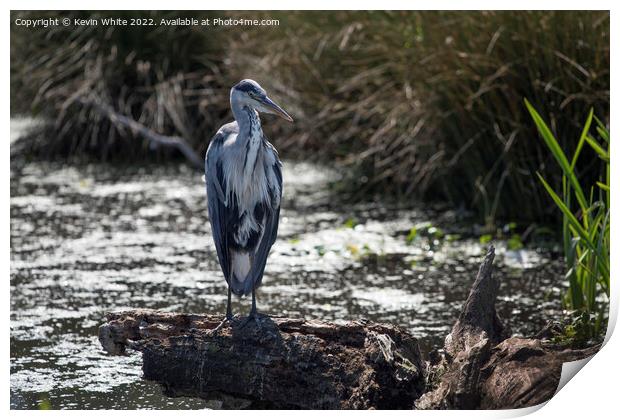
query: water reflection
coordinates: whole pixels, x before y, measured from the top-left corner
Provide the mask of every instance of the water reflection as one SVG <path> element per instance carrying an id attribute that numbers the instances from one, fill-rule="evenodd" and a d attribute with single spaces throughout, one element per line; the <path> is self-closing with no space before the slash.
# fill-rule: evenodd
<path id="1" fill-rule="evenodd" d="M 198 399 L 164 398 L 156 385 L 141 381 L 140 356 L 108 357 L 100 348 L 95 334 L 105 311 L 139 307 L 190 312 L 225 312 L 225 289 L 207 223 L 204 190 L 200 175 L 182 166 L 119 167 L 99 165 L 70 166 L 48 163 L 13 162 L 11 167 L 11 408 L 206 408 L 207 403 Z M 258 299 L 259 311 L 331 320 L 364 318 L 401 325 L 420 338 L 423 351 L 441 345 L 467 294 L 484 250 L 475 237 L 468 237 L 455 212 L 430 213 L 414 209 L 370 203 L 353 207 L 340 206 L 325 186 L 335 175 L 324 168 L 298 163 L 285 164 L 285 192 L 279 238 L 272 251 Z M 499 311 L 517 334 L 532 334 L 558 313 L 561 267 L 534 251 L 507 252 L 505 244 L 498 243 L 498 265 L 502 281 Z M 441 226 L 446 233 L 460 231 L 461 239 L 436 241 L 423 238 L 408 243 L 407 234 L 414 225 L 430 221 Z M 234 301 L 234 310 L 245 314 L 249 309 L 249 301 Z"/>

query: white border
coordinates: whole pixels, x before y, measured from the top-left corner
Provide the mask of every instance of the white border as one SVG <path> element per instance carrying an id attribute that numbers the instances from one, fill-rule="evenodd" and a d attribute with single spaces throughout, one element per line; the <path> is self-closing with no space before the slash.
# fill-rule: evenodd
<path id="1" fill-rule="evenodd" d="M 543 2 L 533 0 L 511 1 L 500 2 L 489 0 L 452 1 L 448 0 L 420 1 L 392 0 L 385 0 L 378 2 L 359 0 L 326 0 L 300 1 L 270 0 L 253 1 L 247 0 L 229 0 L 225 2 L 215 2 L 184 0 L 177 0 L 173 2 L 161 0 L 134 0 L 130 1 L 116 0 L 108 0 L 104 2 L 88 2 L 76 0 L 52 0 L 44 2 L 37 0 L 26 0 L 20 1 L 8 0 L 9 9 L 18 10 L 358 10 L 485 10 L 612 10 L 614 2 L 596 0 L 585 3 L 572 0 L 547 0 Z"/>
<path id="2" fill-rule="evenodd" d="M 22 10 L 180 10 L 202 9 L 215 10 L 309 10 L 376 9 L 379 5 L 382 9 L 453 10 L 476 10 L 483 9 L 502 10 L 559 9 L 574 10 L 586 9 L 611 10 L 612 34 L 612 46 L 617 44 L 617 8 L 613 1 L 590 1 L 586 2 L 550 0 L 544 2 L 528 0 L 504 2 L 500 4 L 496 1 L 404 1 L 384 0 L 380 2 L 319 0 L 300 2 L 277 0 L 256 2 L 233 0 L 222 2 L 202 2 L 183 0 L 170 1 L 154 0 L 145 1 L 111 0 L 99 3 L 72 0 L 62 1 L 24 1 L 7 1 L 9 7 L 3 10 L 2 16 L 6 26 L 2 30 L 2 49 L 4 57 L 9 57 L 9 9 Z M 542 408 L 536 407 L 532 409 L 497 411 L 410 412 L 406 411 L 345 411 L 320 414 L 314 411 L 294 412 L 294 416 L 302 418 L 313 418 L 318 415 L 332 415 L 347 418 L 366 418 L 380 416 L 404 418 L 449 418 L 460 419 L 509 418 L 532 413 L 530 418 L 539 419 L 552 417 L 559 418 L 609 418 L 617 416 L 618 404 L 618 394 L 620 342 L 616 335 L 610 335 L 617 320 L 619 292 L 612 277 L 612 302 L 610 326 L 606 339 L 606 345 L 575 378 L 569 381 L 563 389 Z M 78 418 L 85 414 L 94 418 L 135 418 L 147 415 L 157 419 L 174 417 L 233 419 L 240 415 L 250 415 L 254 418 L 288 419 L 292 412 L 270 411 L 246 413 L 231 412 L 155 411 L 148 412 L 118 411 L 111 413 L 103 411 L 38 412 L 28 411 L 9 411 L 9 267 L 10 258 L 9 227 L 9 81 L 9 66 L 7 61 L 1 69 L 4 82 L 2 86 L 2 104 L 5 138 L 1 143 L 6 161 L 4 170 L 5 174 L 0 184 L 6 201 L 1 210 L 1 226 L 4 252 L 3 265 L 4 292 L 1 298 L 5 308 L 5 315 L 0 321 L 3 328 L 5 344 L 2 348 L 2 371 L 4 379 L 2 389 L 5 411 L 12 418 Z M 615 188 L 617 178 L 614 163 L 611 168 L 614 187 L 612 194 L 613 220 L 618 216 L 618 195 Z M 617 247 L 612 245 L 612 273 L 617 273 L 619 261 Z M 619 238 L 617 223 L 611 223 L 613 243 Z M 612 58 L 612 86 L 615 78 L 616 60 L 615 54 Z M 615 153 L 612 162 L 619 161 Z"/>

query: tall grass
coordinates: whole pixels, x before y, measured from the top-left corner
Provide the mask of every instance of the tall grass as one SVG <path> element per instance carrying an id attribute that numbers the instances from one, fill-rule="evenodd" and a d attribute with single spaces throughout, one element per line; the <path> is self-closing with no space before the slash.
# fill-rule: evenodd
<path id="1" fill-rule="evenodd" d="M 560 146 L 548 125 L 530 103 L 526 99 L 525 104 L 545 144 L 561 169 L 562 175 L 562 192 L 556 192 L 539 172 L 538 178 L 561 213 L 564 251 L 568 270 L 566 274 L 569 284 L 565 302 L 570 309 L 588 313 L 603 313 L 604 309 L 599 306 L 599 299 L 603 294 L 609 300 L 610 284 L 610 137 L 609 131 L 601 121 L 594 116 L 593 110 L 590 111 L 570 161 Z M 602 177 L 591 185 L 582 184 L 575 169 L 584 147 L 588 147 L 595 152 L 601 166 Z M 599 140 L 592 134 L 592 120 L 596 121 L 595 131 Z"/>
<path id="2" fill-rule="evenodd" d="M 407 200 L 422 198 L 449 200 L 455 205 L 473 209 L 490 224 L 497 218 L 514 221 L 551 220 L 543 189 L 530 175 L 539 170 L 555 185 L 560 177 L 544 168 L 550 153 L 540 143 L 531 141 L 534 134 L 527 114 L 520 105 L 522 97 L 530 97 L 550 117 L 562 147 L 574 147 L 583 109 L 594 107 L 600 117 L 607 120 L 609 101 L 609 22 L 607 13 L 587 12 L 340 12 L 327 15 L 320 13 L 286 14 L 286 37 L 274 32 L 261 32 L 232 49 L 234 63 L 255 63 L 253 71 L 276 89 L 286 88 L 289 101 L 297 104 L 298 129 L 291 137 L 291 147 L 300 146 L 351 169 L 350 186 L 361 195 L 379 191 Z M 598 177 L 597 170 L 580 161 L 580 169 L 586 179 Z"/>
<path id="3" fill-rule="evenodd" d="M 165 152 L 154 153 L 145 140 L 114 124 L 91 102 L 104 104 L 119 113 L 130 117 L 160 134 L 182 136 L 198 150 L 205 150 L 212 131 L 225 121 L 228 91 L 220 77 L 225 44 L 220 38 L 225 37 L 217 30 L 208 33 L 197 27 L 155 28 L 147 26 L 121 27 L 85 26 L 75 27 L 25 28 L 11 25 L 11 105 L 13 113 L 32 113 L 51 121 L 42 142 L 33 145 L 34 149 L 27 152 L 48 156 L 89 155 L 101 159 L 134 159 L 144 156 L 170 158 Z M 213 17 L 213 13 L 132 11 L 100 12 L 28 12 L 12 12 L 12 22 L 17 17 L 43 17 L 48 13 L 53 17 L 86 18 L 117 17 L 130 18 L 173 18 L 178 16 Z"/>
<path id="4" fill-rule="evenodd" d="M 592 107 L 603 120 L 609 119 L 609 12 L 406 12 L 311 11 L 307 12 L 223 12 L 230 17 L 280 18 L 280 26 L 212 29 L 119 28 L 109 29 L 58 29 L 54 32 L 21 30 L 12 26 L 12 94 L 21 106 L 56 120 L 51 148 L 64 153 L 92 153 L 101 157 L 152 155 L 145 144 L 114 127 L 94 111 L 74 100 L 76 92 L 85 92 L 105 99 L 112 107 L 162 134 L 182 134 L 201 154 L 218 126 L 231 118 L 227 99 L 229 86 L 245 76 L 256 79 L 295 116 L 295 126 L 270 120 L 266 131 L 285 158 L 313 158 L 347 171 L 344 188 L 354 198 L 380 194 L 402 200 L 437 199 L 473 210 L 490 225 L 497 219 L 527 223 L 553 220 L 542 186 L 529 175 L 539 170 L 552 185 L 560 185 L 560 177 L 545 166 L 550 152 L 540 143 L 531 141 L 535 134 L 520 103 L 523 96 L 531 99 L 549 119 L 562 149 L 574 148 L 583 110 Z M 584 160 L 576 163 L 583 180 L 597 179 L 599 170 Z M 118 12 L 87 12 L 114 16 Z M 170 12 L 148 12 L 155 17 Z"/>

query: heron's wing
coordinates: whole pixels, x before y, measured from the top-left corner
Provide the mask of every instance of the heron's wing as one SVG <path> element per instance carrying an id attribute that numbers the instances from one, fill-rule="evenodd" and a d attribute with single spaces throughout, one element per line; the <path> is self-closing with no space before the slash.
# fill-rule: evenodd
<path id="1" fill-rule="evenodd" d="M 207 193 L 208 209 L 213 238 L 217 253 L 219 262 L 225 278 L 229 283 L 230 261 L 229 248 L 227 242 L 227 229 L 229 225 L 227 218 L 233 213 L 228 208 L 229 204 L 226 195 L 226 190 L 225 178 L 223 174 L 221 158 L 222 154 L 222 147 L 224 142 L 228 136 L 235 133 L 225 130 L 221 130 L 213 137 L 206 155 L 205 164 L 205 177 Z"/>
<path id="2" fill-rule="evenodd" d="M 273 191 L 272 202 L 277 198 L 277 204 L 275 204 L 276 209 L 275 216 L 275 223 L 273 228 L 271 244 L 275 242 L 279 225 L 280 204 L 282 195 L 283 187 L 282 175 L 281 170 L 281 162 L 277 158 L 277 153 L 276 156 L 276 161 L 273 167 L 274 174 L 276 178 L 277 187 L 277 191 Z M 276 193 L 278 197 L 275 197 Z"/>
<path id="3" fill-rule="evenodd" d="M 245 294 L 251 293 L 252 288 L 258 287 L 261 283 L 269 252 L 276 239 L 279 224 L 280 204 L 282 192 L 282 181 L 281 164 L 277 158 L 277 154 L 273 154 L 274 160 L 267 164 L 267 173 L 274 177 L 269 176 L 270 182 L 270 190 L 269 190 L 271 201 L 270 205 L 265 206 L 265 220 L 262 237 L 254 255 L 252 267 L 245 282 Z"/>

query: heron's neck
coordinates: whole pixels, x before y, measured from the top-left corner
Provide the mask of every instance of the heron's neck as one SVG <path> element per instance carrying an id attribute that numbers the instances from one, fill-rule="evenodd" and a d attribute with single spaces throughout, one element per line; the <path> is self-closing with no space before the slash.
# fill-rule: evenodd
<path id="1" fill-rule="evenodd" d="M 262 129 L 260 120 L 256 111 L 252 108 L 244 104 L 241 104 L 232 100 L 231 105 L 233 115 L 239 126 L 239 135 L 243 141 L 237 143 L 246 146 L 247 142 L 251 140 L 252 137 L 262 138 Z"/>
<path id="2" fill-rule="evenodd" d="M 247 106 L 241 106 L 237 103 L 233 101 L 232 107 L 233 114 L 239 126 L 239 133 L 237 137 L 236 146 L 242 151 L 243 161 L 243 174 L 246 179 L 250 179 L 255 167 L 258 158 L 261 152 L 261 147 L 263 140 L 263 132 L 258 114 L 254 109 Z"/>

